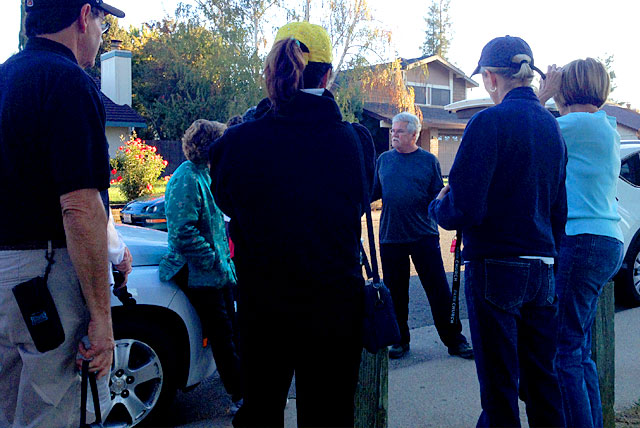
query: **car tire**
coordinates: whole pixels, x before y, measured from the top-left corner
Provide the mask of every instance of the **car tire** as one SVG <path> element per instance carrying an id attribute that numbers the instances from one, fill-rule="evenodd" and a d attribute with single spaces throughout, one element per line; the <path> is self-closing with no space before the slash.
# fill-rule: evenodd
<path id="1" fill-rule="evenodd" d="M 628 249 L 624 261 L 624 268 L 620 270 L 616 278 L 616 283 L 615 287 L 616 295 L 616 303 L 623 306 L 632 307 L 640 306 L 640 238 L 634 240 Z"/>
<path id="2" fill-rule="evenodd" d="M 176 376 L 178 365 L 174 343 L 171 337 L 160 335 L 157 331 L 159 326 L 126 321 L 114 324 L 114 335 L 116 344 L 113 363 L 109 381 L 112 403 L 110 408 L 103 418 L 106 426 L 131 427 L 139 424 L 159 426 L 164 413 L 168 410 L 175 396 L 177 388 Z"/>

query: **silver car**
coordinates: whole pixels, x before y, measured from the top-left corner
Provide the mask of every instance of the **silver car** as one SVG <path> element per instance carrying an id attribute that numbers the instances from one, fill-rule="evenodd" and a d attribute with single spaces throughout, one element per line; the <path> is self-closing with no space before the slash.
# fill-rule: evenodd
<path id="1" fill-rule="evenodd" d="M 167 248 L 167 233 L 145 228 L 130 226 L 117 226 L 133 257 L 133 270 L 128 279 L 128 289 L 137 303 L 133 305 L 124 305 L 113 293 L 111 301 L 116 348 L 109 383 L 111 395 L 111 406 L 103 416 L 105 427 L 127 427 L 136 425 L 146 418 L 168 408 L 174 397 L 177 389 L 187 389 L 195 386 L 215 372 L 215 365 L 210 347 L 203 337 L 200 320 L 195 310 L 185 295 L 174 282 L 161 282 L 158 275 L 158 265 Z"/>
<path id="2" fill-rule="evenodd" d="M 640 140 L 629 140 L 621 142 L 620 154 L 621 158 L 621 170 L 617 188 L 618 212 L 621 217 L 620 226 L 624 236 L 625 253 L 623 264 L 616 278 L 616 302 L 625 306 L 640 306 Z"/>

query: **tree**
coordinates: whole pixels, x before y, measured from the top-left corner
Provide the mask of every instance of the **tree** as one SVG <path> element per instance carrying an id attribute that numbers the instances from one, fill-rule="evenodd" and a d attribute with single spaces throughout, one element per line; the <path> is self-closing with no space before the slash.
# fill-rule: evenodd
<path id="1" fill-rule="evenodd" d="M 280 0 L 245 0 L 247 4 L 246 7 L 246 19 L 248 22 L 251 34 L 253 35 L 252 40 L 253 41 L 252 45 L 256 53 L 258 52 L 260 48 L 266 48 L 267 40 L 264 33 L 264 25 L 267 12 L 272 8 L 280 5 Z"/>
<path id="2" fill-rule="evenodd" d="M 134 106 L 148 121 L 149 128 L 142 132 L 141 138 L 179 139 L 190 124 L 199 118 L 226 122 L 228 118 L 242 112 L 259 101 L 262 95 L 260 76 L 261 61 L 253 47 L 245 42 L 251 36 L 241 16 L 236 15 L 240 8 L 236 2 L 200 1 L 200 4 L 194 9 L 181 5 L 178 9 L 176 18 L 165 18 L 160 22 L 147 24 L 145 29 L 132 39 L 134 53 L 132 62 Z M 145 41 L 136 48 L 136 43 L 141 37 Z"/>
<path id="3" fill-rule="evenodd" d="M 379 65 L 375 67 L 363 76 L 362 81 L 363 87 L 363 91 L 369 94 L 370 101 L 387 104 L 391 105 L 396 112 L 406 111 L 415 114 L 422 120 L 421 110 L 415 105 L 415 96 L 413 88 L 407 86 L 404 81 L 400 59 L 397 59 L 391 63 Z"/>
<path id="4" fill-rule="evenodd" d="M 358 62 L 355 59 L 350 65 L 347 70 L 341 72 L 335 80 L 333 87 L 333 92 L 336 102 L 340 108 L 344 120 L 351 122 L 358 122 L 362 119 L 362 115 L 365 99 L 364 85 L 362 83 L 365 76 L 369 76 L 371 72 L 369 66 Z"/>
<path id="5" fill-rule="evenodd" d="M 601 62 L 604 66 L 608 73 L 610 78 L 610 95 L 618 86 L 613 82 L 616 77 L 614 69 L 613 71 L 614 55 L 605 53 L 604 57 L 598 57 L 597 60 Z"/>
<path id="6" fill-rule="evenodd" d="M 373 56 L 377 62 L 385 60 L 384 54 L 389 51 L 391 32 L 382 28 L 380 23 L 373 18 L 367 0 L 335 0 L 320 3 L 317 8 L 311 10 L 311 0 L 295 0 L 293 6 L 289 3 L 283 5 L 288 21 L 306 21 L 318 24 L 327 30 L 333 47 L 334 65 L 333 74 L 327 83 L 327 89 L 331 89 L 338 74 L 363 60 L 368 64 L 367 58 Z"/>
<path id="7" fill-rule="evenodd" d="M 451 22 L 449 14 L 450 0 L 433 0 L 428 10 L 428 14 L 425 20 L 427 28 L 425 32 L 425 40 L 422 47 L 423 54 L 428 55 L 432 55 L 436 54 L 446 59 L 452 37 Z"/>

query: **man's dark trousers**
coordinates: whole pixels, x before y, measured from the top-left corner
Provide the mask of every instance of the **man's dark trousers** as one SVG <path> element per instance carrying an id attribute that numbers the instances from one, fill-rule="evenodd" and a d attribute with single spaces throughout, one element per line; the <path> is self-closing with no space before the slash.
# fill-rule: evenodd
<path id="1" fill-rule="evenodd" d="M 390 290 L 401 334 L 401 344 L 409 344 L 410 340 L 408 317 L 410 270 L 410 257 L 414 264 L 420 280 L 428 298 L 437 331 L 445 346 L 450 347 L 467 341 L 461 333 L 462 328 L 459 320 L 456 324 L 450 324 L 451 302 L 452 298 L 444 269 L 438 235 L 427 235 L 414 242 L 404 243 L 388 243 L 380 245 L 381 260 L 383 269 L 384 281 Z"/>

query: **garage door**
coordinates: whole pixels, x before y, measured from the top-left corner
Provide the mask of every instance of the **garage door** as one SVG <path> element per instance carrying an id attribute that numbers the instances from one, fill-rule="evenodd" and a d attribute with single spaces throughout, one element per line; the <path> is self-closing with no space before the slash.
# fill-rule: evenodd
<path id="1" fill-rule="evenodd" d="M 456 154 L 461 142 L 462 134 L 440 134 L 438 138 L 438 157 L 441 167 L 442 173 L 444 176 L 448 176 Z"/>

